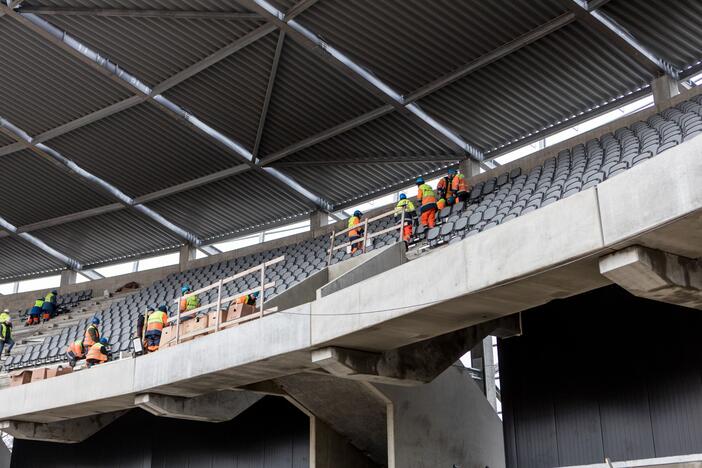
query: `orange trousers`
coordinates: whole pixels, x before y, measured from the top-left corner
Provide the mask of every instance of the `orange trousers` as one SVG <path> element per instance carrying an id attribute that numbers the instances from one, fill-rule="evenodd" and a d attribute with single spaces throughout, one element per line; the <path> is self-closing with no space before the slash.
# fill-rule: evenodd
<path id="1" fill-rule="evenodd" d="M 405 224 L 403 228 L 403 233 L 402 237 L 404 241 L 408 242 L 410 240 L 412 233 L 412 225 L 410 224 Z"/>
<path id="2" fill-rule="evenodd" d="M 420 220 L 421 224 L 430 228 L 435 227 L 436 208 L 431 208 L 422 212 Z"/>

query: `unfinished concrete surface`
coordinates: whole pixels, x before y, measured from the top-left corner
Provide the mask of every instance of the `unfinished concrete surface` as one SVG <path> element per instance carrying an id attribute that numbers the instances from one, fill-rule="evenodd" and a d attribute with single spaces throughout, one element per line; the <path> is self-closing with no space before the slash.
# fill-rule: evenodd
<path id="1" fill-rule="evenodd" d="M 702 310 L 702 261 L 688 258 L 639 246 L 632 246 L 604 257 L 600 261 L 600 270 L 602 274 L 615 283 L 637 296 Z"/>
<path id="2" fill-rule="evenodd" d="M 124 414 L 124 410 L 111 413 L 107 413 L 51 423 L 37 423 L 7 420 L 0 422 L 0 431 L 7 433 L 18 439 L 67 443 L 75 443 L 82 442 L 108 425 Z"/>
<path id="3" fill-rule="evenodd" d="M 261 399 L 262 395 L 244 391 L 225 390 L 190 398 L 179 397 L 152 393 L 138 394 L 135 398 L 135 405 L 157 416 L 199 421 L 216 422 L 223 422 L 233 419 Z"/>

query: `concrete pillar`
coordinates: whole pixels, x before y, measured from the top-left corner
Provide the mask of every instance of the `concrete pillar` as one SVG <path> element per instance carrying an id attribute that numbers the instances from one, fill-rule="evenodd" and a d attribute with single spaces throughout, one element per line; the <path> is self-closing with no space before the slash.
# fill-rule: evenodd
<path id="1" fill-rule="evenodd" d="M 310 214 L 310 230 L 315 231 L 326 225 L 328 220 L 328 214 L 322 211 L 317 210 Z"/>
<path id="2" fill-rule="evenodd" d="M 655 79 L 651 84 L 654 100 L 654 104 L 659 112 L 670 106 L 670 99 L 679 94 L 680 94 L 679 86 L 679 82 L 673 79 L 666 74 Z"/>
<path id="3" fill-rule="evenodd" d="M 180 272 L 188 270 L 188 263 L 196 258 L 196 248 L 190 244 L 181 246 L 180 251 L 180 257 L 179 262 Z"/>
<path id="4" fill-rule="evenodd" d="M 378 468 L 380 465 L 375 464 L 371 459 L 365 456 L 344 437 L 340 435 L 320 419 L 311 414 L 310 419 L 310 468 Z"/>
<path id="5" fill-rule="evenodd" d="M 64 270 L 61 272 L 60 283 L 60 287 L 64 287 L 69 285 L 76 284 L 77 278 L 77 272 L 73 270 Z"/>
<path id="6" fill-rule="evenodd" d="M 599 264 L 601 273 L 610 280 L 636 296 L 702 310 L 702 260 L 691 259 L 660 251 L 640 246 L 632 246 L 601 258 Z"/>
<path id="7" fill-rule="evenodd" d="M 480 172 L 480 164 L 472 159 L 466 159 L 460 162 L 459 168 L 466 178 L 469 178 L 478 175 Z"/>

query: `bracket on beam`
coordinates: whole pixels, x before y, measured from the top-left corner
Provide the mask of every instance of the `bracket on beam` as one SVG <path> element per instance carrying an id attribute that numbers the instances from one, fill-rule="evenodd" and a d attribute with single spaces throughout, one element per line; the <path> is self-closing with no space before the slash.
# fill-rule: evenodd
<path id="1" fill-rule="evenodd" d="M 116 412 L 84 417 L 51 423 L 38 423 L 10 420 L 0 421 L 0 431 L 5 432 L 18 439 L 53 442 L 60 443 L 77 443 L 82 442 L 102 429 L 114 421 L 125 413 L 125 410 Z"/>
<path id="2" fill-rule="evenodd" d="M 463 329 L 396 349 L 379 353 L 332 347 L 312 351 L 311 360 L 336 377 L 395 385 L 414 386 L 429 383 L 489 334 L 505 337 L 521 334 L 521 317 L 519 313 Z"/>
<path id="3" fill-rule="evenodd" d="M 251 392 L 243 391 L 226 390 L 190 398 L 150 393 L 135 395 L 135 405 L 156 416 L 199 421 L 214 422 L 223 422 L 233 419 L 261 399 L 262 395 Z"/>

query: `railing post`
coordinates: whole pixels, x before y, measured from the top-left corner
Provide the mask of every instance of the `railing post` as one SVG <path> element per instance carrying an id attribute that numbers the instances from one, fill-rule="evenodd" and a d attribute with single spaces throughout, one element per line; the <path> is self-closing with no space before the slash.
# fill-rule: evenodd
<path id="1" fill-rule="evenodd" d="M 219 330 L 220 325 L 221 321 L 221 309 L 222 295 L 223 279 L 219 279 L 218 292 L 218 297 L 216 311 L 216 317 L 215 332 L 218 332 Z"/>
<path id="2" fill-rule="evenodd" d="M 180 332 L 180 317 L 181 313 L 180 308 L 180 298 L 176 300 L 176 308 L 177 312 L 176 319 L 176 337 L 175 344 L 177 345 L 179 344 Z"/>
<path id="3" fill-rule="evenodd" d="M 364 221 L 364 233 L 362 251 L 365 254 L 367 250 L 368 232 L 368 221 L 367 217 Z M 352 249 L 353 251 L 353 246 Z"/>
<path id="4" fill-rule="evenodd" d="M 264 307 L 265 293 L 265 268 L 266 264 L 264 261 L 261 266 L 261 281 L 260 304 L 260 318 L 263 318 Z"/>
<path id="5" fill-rule="evenodd" d="M 335 236 L 335 230 L 333 230 L 331 236 L 331 245 L 329 251 L 329 255 L 328 259 L 327 266 L 331 265 L 331 262 L 334 250 Z"/>
<path id="6" fill-rule="evenodd" d="M 402 208 L 400 227 L 400 232 L 399 237 L 400 235 L 400 241 L 404 241 L 403 237 L 404 235 L 404 226 L 406 209 L 406 205 L 403 205 L 403 210 Z"/>

